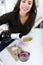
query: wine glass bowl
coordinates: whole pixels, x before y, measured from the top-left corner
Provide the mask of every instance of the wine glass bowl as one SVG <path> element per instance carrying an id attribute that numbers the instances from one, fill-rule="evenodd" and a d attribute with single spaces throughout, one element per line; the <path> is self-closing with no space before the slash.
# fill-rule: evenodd
<path id="1" fill-rule="evenodd" d="M 20 50 L 22 51 L 18 52 L 18 57 L 20 61 L 25 62 L 29 59 L 30 55 L 30 53 L 26 51 Z"/>

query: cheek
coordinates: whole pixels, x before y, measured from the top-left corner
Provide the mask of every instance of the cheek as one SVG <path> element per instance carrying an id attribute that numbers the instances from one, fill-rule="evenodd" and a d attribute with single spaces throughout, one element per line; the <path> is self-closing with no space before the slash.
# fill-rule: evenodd
<path id="1" fill-rule="evenodd" d="M 24 5 L 21 1 L 20 5 L 20 9 L 23 7 L 21 6 L 25 6 Z"/>
<path id="2" fill-rule="evenodd" d="M 32 7 L 32 5 L 28 7 L 29 12 L 30 11 Z"/>

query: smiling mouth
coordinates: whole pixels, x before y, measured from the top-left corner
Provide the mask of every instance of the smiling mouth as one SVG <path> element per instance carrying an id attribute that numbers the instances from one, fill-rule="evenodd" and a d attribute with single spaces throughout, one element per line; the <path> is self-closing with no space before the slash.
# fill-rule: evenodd
<path id="1" fill-rule="evenodd" d="M 22 7 L 23 10 L 26 11 L 29 9 L 27 8 Z"/>

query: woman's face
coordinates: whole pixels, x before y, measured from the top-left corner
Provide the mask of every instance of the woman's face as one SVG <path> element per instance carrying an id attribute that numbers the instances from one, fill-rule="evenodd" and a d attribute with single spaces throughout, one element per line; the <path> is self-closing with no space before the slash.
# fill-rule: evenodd
<path id="1" fill-rule="evenodd" d="M 20 5 L 20 12 L 24 14 L 27 14 L 31 9 L 33 4 L 33 0 L 21 0 Z"/>

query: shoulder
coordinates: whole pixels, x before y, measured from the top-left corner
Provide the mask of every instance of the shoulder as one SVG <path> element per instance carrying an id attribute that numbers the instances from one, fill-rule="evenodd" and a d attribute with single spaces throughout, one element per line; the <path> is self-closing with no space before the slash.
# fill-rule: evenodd
<path id="1" fill-rule="evenodd" d="M 14 12 L 10 12 L 6 13 L 1 16 L 0 15 L 0 19 L 8 18 L 12 18 L 10 17 L 14 16 Z"/>
<path id="2" fill-rule="evenodd" d="M 2 16 L 5 16 L 9 18 L 16 17 L 18 16 L 18 12 L 12 12 L 14 11 L 7 13 L 4 15 Z"/>

